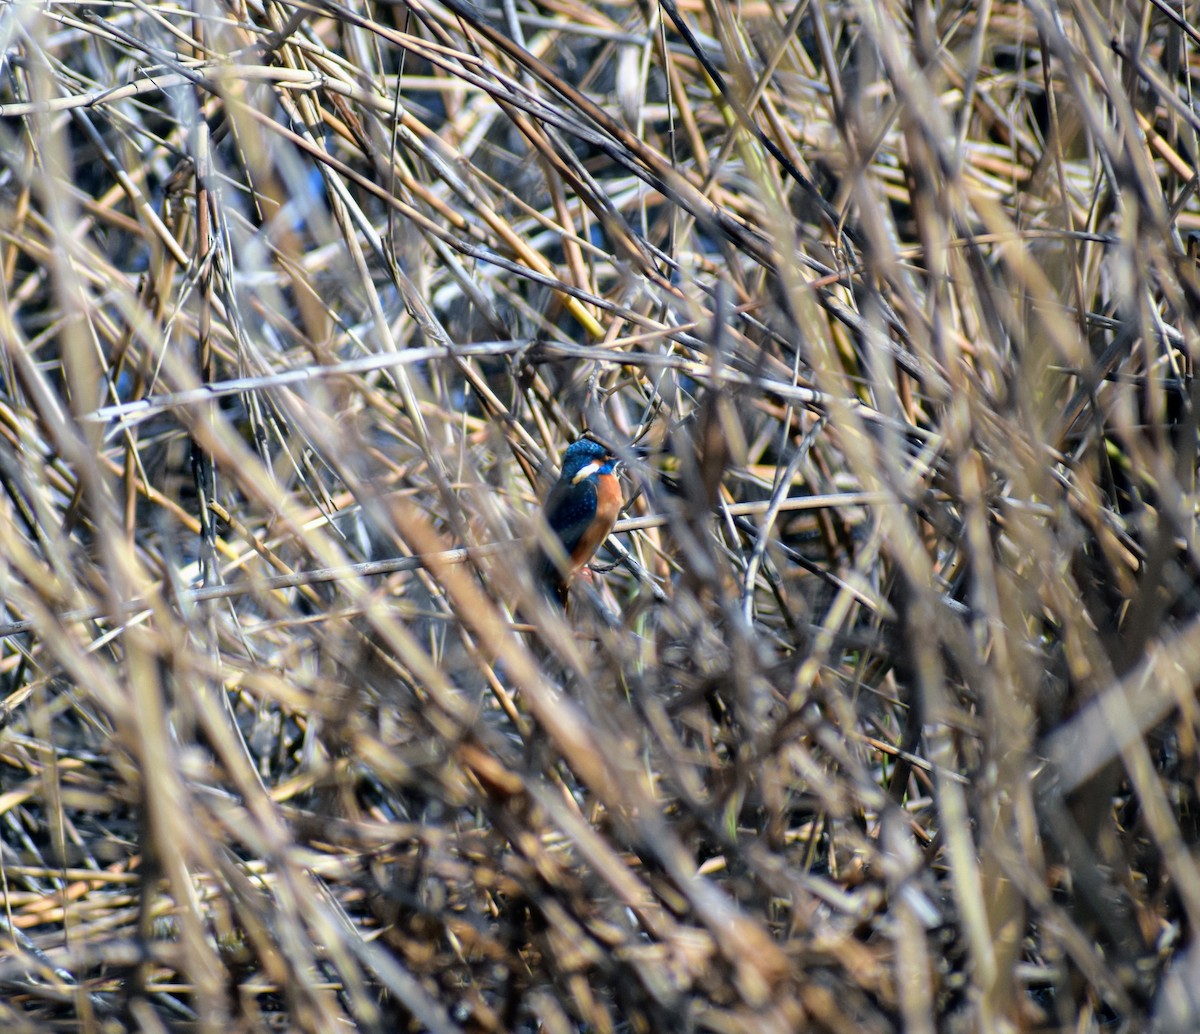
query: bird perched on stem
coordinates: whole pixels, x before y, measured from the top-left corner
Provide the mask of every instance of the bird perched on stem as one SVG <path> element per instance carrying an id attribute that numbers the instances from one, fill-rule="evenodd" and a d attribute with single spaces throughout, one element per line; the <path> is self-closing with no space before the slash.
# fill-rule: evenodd
<path id="1" fill-rule="evenodd" d="M 570 583 L 575 574 L 584 567 L 610 534 L 623 504 L 622 491 L 617 473 L 618 459 L 604 447 L 591 439 L 580 439 L 571 444 L 564 453 L 560 477 L 549 493 L 542 513 L 551 539 L 538 547 L 535 572 L 538 584 L 549 598 L 565 607 Z"/>

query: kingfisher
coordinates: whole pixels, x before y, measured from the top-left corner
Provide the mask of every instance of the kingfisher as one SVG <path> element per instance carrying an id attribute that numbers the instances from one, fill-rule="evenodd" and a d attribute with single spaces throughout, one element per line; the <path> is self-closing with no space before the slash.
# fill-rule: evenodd
<path id="1" fill-rule="evenodd" d="M 590 439 L 578 439 L 564 452 L 560 477 L 550 491 L 543 509 L 544 520 L 561 547 L 561 554 L 555 549 L 555 557 L 544 546 L 537 548 L 536 581 L 548 597 L 565 606 L 570 582 L 576 573 L 585 566 L 609 535 L 623 505 L 622 491 L 617 473 L 619 461 L 607 448 Z"/>

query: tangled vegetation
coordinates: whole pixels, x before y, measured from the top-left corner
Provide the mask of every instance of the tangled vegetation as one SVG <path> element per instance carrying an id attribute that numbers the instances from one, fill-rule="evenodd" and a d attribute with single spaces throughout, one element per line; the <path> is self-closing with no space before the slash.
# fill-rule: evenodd
<path id="1" fill-rule="evenodd" d="M 7 1031 L 588 1032 L 1189 1032 L 1199 1027 L 1200 559 L 1196 532 L 1197 394 L 1192 365 L 1200 334 L 1200 116 L 1193 93 L 1194 5 L 1162 0 L 610 2 L 567 0 L 235 0 L 75 2 L 0 3 L 0 894 L 0 1026 Z M 530 528 L 566 445 L 586 431 L 624 461 L 625 513 L 563 613 L 541 599 L 530 580 Z"/>

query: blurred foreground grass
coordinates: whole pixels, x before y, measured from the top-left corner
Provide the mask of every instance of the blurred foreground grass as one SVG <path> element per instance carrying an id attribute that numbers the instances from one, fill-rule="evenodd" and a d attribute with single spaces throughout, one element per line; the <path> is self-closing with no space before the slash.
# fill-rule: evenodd
<path id="1" fill-rule="evenodd" d="M 1194 356 L 1200 315 L 1194 3 L 703 2 L 590 5 L 567 0 L 157 4 L 133 2 L 0 4 L 0 695 L 0 1023 L 5 1031 L 735 1032 L 1194 1031 L 1200 1024 L 1197 693 L 1200 677 Z M 587 428 L 627 460 L 627 515 L 563 620 L 531 597 L 524 539 L 563 447 Z"/>

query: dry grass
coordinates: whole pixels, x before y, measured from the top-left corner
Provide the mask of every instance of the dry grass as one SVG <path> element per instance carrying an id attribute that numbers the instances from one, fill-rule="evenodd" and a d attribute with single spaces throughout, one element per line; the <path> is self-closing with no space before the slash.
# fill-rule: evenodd
<path id="1" fill-rule="evenodd" d="M 1196 471 L 1200 118 L 1192 98 L 1197 6 L 1156 0 L 946 4 L 816 0 L 635 4 L 524 0 L 481 10 L 462 0 L 177 5 L 131 2 L 0 4 L 0 342 L 1 855 L 0 1026 L 7 1031 L 733 1032 L 1192 1031 L 1200 1020 L 1197 698 L 1200 670 Z M 527 526 L 563 447 L 586 427 L 626 457 L 627 518 L 575 594 L 569 623 L 536 600 L 525 561 Z"/>

